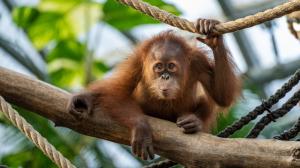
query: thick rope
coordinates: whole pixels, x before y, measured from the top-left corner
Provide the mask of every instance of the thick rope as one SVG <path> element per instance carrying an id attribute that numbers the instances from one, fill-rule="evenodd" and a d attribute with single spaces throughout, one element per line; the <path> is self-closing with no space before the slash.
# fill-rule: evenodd
<path id="1" fill-rule="evenodd" d="M 18 112 L 13 109 L 10 104 L 8 104 L 0 95 L 0 111 L 2 111 L 7 118 L 22 132 L 26 135 L 28 139 L 29 139 L 46 155 L 59 167 L 62 168 L 75 168 L 75 166 L 58 151 L 56 150 L 54 146 L 49 143 L 45 138 L 40 135 L 40 133 L 35 130 L 23 117 L 18 114 Z"/>
<path id="2" fill-rule="evenodd" d="M 259 13 L 235 20 L 215 25 L 213 32 L 215 34 L 223 34 L 227 33 L 232 32 L 246 28 L 277 18 L 295 11 L 300 10 L 300 0 L 290 0 L 290 1 L 278 6 Z M 160 21 L 175 27 L 195 33 L 198 33 L 193 22 L 191 22 L 183 18 L 181 18 L 167 12 L 149 4 L 138 0 L 116 0 L 121 3 L 132 7 L 137 10 L 154 18 Z M 244 117 L 237 123 L 219 134 L 220 137 L 226 137 L 230 135 L 229 131 L 232 133 L 239 129 L 246 123 L 248 123 L 266 110 L 266 108 L 270 108 L 274 104 L 290 90 L 294 86 L 290 86 L 290 88 L 282 89 L 277 92 L 273 98 L 268 102 L 263 102 L 261 106 L 257 107 L 249 116 Z M 152 165 L 146 166 L 149 168 L 155 168 L 170 167 L 169 164 L 173 165 L 176 163 L 170 160 L 165 160 Z M 298 83 L 299 79 L 295 82 Z"/>
<path id="3" fill-rule="evenodd" d="M 2 97 L 0 97 L 1 109 L 4 112 L 5 116 L 9 118 L 15 126 L 16 126 L 30 139 L 34 142 L 36 146 L 40 148 L 47 156 L 59 166 L 63 168 L 75 167 L 59 152 L 28 123 L 14 110 L 11 107 Z M 236 20 L 218 24 L 214 28 L 213 33 L 218 34 L 223 34 L 236 31 L 256 25 L 282 16 L 295 11 L 300 10 L 300 0 L 292 0 L 287 2 L 272 9 L 242 18 Z M 121 3 L 132 7 L 160 21 L 165 23 L 194 33 L 197 32 L 194 23 L 182 18 L 176 16 L 142 1 L 136 0 L 116 0 Z M 159 163 L 162 165 L 167 166 L 175 164 L 176 163 L 172 161 L 168 160 Z"/>
<path id="4" fill-rule="evenodd" d="M 292 0 L 276 7 L 267 10 L 262 12 L 232 21 L 221 23 L 215 26 L 213 32 L 215 34 L 223 34 L 227 33 L 232 32 L 246 28 L 277 18 L 295 11 L 300 10 L 300 0 Z M 132 7 L 137 10 L 154 18 L 160 21 L 175 27 L 195 33 L 197 32 L 194 23 L 182 18 L 176 16 L 158 8 L 147 3 L 143 2 L 139 0 L 116 0 L 121 3 Z M 230 132 L 234 132 L 234 129 L 238 127 L 241 128 L 245 123 L 249 122 L 254 119 L 266 109 L 264 108 L 269 108 L 280 99 L 270 99 L 274 101 L 264 102 L 262 105 L 264 109 L 260 110 L 262 107 L 256 108 L 251 115 L 244 117 L 236 126 L 238 126 L 230 130 L 229 128 Z M 156 168 L 169 167 L 175 165 L 176 163 L 170 160 L 165 160 L 145 167 L 151 168 L 158 167 Z M 288 89 L 276 93 L 278 93 L 276 98 L 283 97 L 286 93 Z M 222 137 L 229 136 L 227 129 L 227 130 L 218 135 Z"/>
<path id="5" fill-rule="evenodd" d="M 300 10 L 300 0 L 291 0 L 287 2 L 268 10 L 251 15 L 231 21 L 219 24 L 214 27 L 213 34 L 223 34 L 247 28 L 285 15 L 295 11 Z M 195 33 L 197 32 L 194 23 L 187 20 L 174 15 L 165 11 L 140 0 L 117 0 L 118 2 L 126 5 L 132 7 L 137 10 L 154 18 L 155 19 L 165 23 L 179 28 L 188 31 Z"/>
<path id="6" fill-rule="evenodd" d="M 248 138 L 256 138 L 259 134 L 265 127 L 265 126 L 279 118 L 282 117 L 290 111 L 293 107 L 297 105 L 300 100 L 300 90 L 299 90 L 285 103 L 282 106 L 282 107 L 273 112 L 267 114 L 267 115 L 260 119 L 260 120 L 254 127 L 250 132 L 247 137 Z"/>
<path id="7" fill-rule="evenodd" d="M 297 136 L 297 135 L 300 131 L 300 118 L 298 118 L 298 120 L 294 126 L 289 130 L 288 131 L 284 131 L 283 133 L 277 136 L 273 137 L 274 139 L 283 140 L 289 140 Z"/>
<path id="8" fill-rule="evenodd" d="M 258 106 L 252 111 L 230 126 L 227 127 L 216 136 L 226 138 L 233 134 L 251 121 L 257 118 L 257 116 L 262 114 L 262 113 L 270 108 L 275 104 L 282 98 L 290 91 L 291 91 L 293 87 L 299 83 L 300 79 L 300 68 L 294 74 L 281 88 L 277 90 L 275 94 L 271 96 L 268 100 L 262 102 L 262 104 Z M 250 139 L 258 135 L 258 134 L 264 127 L 266 125 L 276 118 L 273 117 L 279 118 L 289 111 L 293 106 L 299 102 L 299 91 L 288 101 L 279 109 L 272 113 L 270 113 L 263 119 L 263 124 L 259 123 L 258 126 L 253 133 L 248 136 Z M 290 139 L 297 135 L 300 130 L 300 117 L 299 120 L 292 129 L 274 138 L 279 139 L 283 139 L 288 138 Z M 167 168 L 176 165 L 176 162 L 169 160 L 162 160 L 162 161 L 143 167 L 146 168 Z"/>
<path id="9" fill-rule="evenodd" d="M 262 104 L 258 106 L 252 111 L 250 112 L 239 120 L 226 128 L 217 135 L 217 136 L 221 137 L 226 138 L 233 134 L 238 130 L 239 130 L 244 126 L 248 124 L 251 121 L 257 118 L 257 116 L 262 114 L 262 113 L 270 108 L 275 104 L 282 98 L 290 91 L 291 91 L 293 87 L 299 83 L 300 79 L 300 69 L 294 73 L 294 74 L 281 88 L 277 90 L 275 94 L 271 96 L 268 100 L 262 102 Z M 168 167 L 164 165 L 175 165 L 175 162 L 174 162 L 170 160 L 165 160 L 149 165 L 143 168 L 165 168 Z M 277 110 L 281 112 L 283 111 L 287 113 L 286 109 L 287 107 L 291 108 L 294 106 L 289 106 L 290 104 L 288 100 L 285 107 L 284 105 L 281 109 Z M 265 121 L 266 120 L 267 120 L 271 122 L 275 118 L 266 117 Z M 291 98 L 293 100 L 295 100 L 294 103 L 297 102 L 297 93 L 296 96 L 294 94 L 295 99 Z M 259 125 L 259 128 L 263 129 L 264 125 L 262 128 L 260 123 Z M 158 166 L 156 165 L 163 165 L 162 167 Z M 280 115 L 285 115 L 282 113 L 280 113 Z M 256 135 L 256 131 L 260 131 L 256 129 L 255 133 Z M 267 115 L 270 116 L 270 114 Z M 250 135 L 253 136 L 255 135 Z"/>
<path id="10" fill-rule="evenodd" d="M 298 36 L 298 33 L 295 29 L 293 25 L 293 22 L 289 20 L 288 19 L 288 23 L 286 24 L 288 24 L 288 28 L 293 36 L 298 39 L 300 39 L 300 36 Z"/>
<path id="11" fill-rule="evenodd" d="M 163 160 L 149 165 L 142 167 L 145 168 L 167 168 L 177 165 L 177 163 L 171 160 L 165 159 L 167 160 Z"/>
<path id="12" fill-rule="evenodd" d="M 300 39 L 300 32 L 295 30 L 295 28 L 293 24 L 294 23 L 300 23 L 300 11 L 296 11 L 296 12 L 291 13 L 287 15 L 287 18 L 288 28 L 293 36 L 298 39 Z"/>
<path id="13" fill-rule="evenodd" d="M 257 116 L 262 114 L 265 110 L 267 110 L 273 106 L 275 104 L 282 98 L 286 95 L 287 91 L 288 92 L 299 82 L 300 78 L 300 69 L 294 73 L 294 74 L 289 80 L 289 81 L 284 84 L 281 88 L 277 90 L 275 94 L 271 96 L 270 97 L 268 100 L 262 102 L 262 104 L 256 107 L 253 111 L 249 112 L 246 116 L 244 116 L 239 120 L 226 128 L 217 135 L 220 137 L 227 138 L 238 130 L 240 130 L 243 126 L 247 125 L 250 121 L 255 120 Z"/>

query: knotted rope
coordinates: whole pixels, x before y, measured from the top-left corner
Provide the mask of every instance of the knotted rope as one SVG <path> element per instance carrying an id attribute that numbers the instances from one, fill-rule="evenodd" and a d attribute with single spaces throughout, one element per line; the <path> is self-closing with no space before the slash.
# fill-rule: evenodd
<path id="1" fill-rule="evenodd" d="M 288 131 L 284 131 L 283 133 L 277 136 L 273 137 L 274 139 L 283 140 L 289 140 L 297 136 L 297 135 L 300 131 L 300 118 L 298 118 L 298 120 L 294 126 L 289 130 Z"/>
<path id="2" fill-rule="evenodd" d="M 300 70 L 297 70 L 294 74 L 281 88 L 277 90 L 275 94 L 271 96 L 270 97 L 268 100 L 262 102 L 262 104 L 258 106 L 253 110 L 250 112 L 245 116 L 244 116 L 239 120 L 234 123 L 230 126 L 227 127 L 217 135 L 220 137 L 227 138 L 238 130 L 239 130 L 244 126 L 246 125 L 251 121 L 257 118 L 257 116 L 263 114 L 263 112 L 270 108 L 286 95 L 288 92 L 292 90 L 294 86 L 298 84 L 300 80 Z"/>
<path id="3" fill-rule="evenodd" d="M 223 34 L 247 28 L 288 14 L 292 12 L 300 10 L 300 0 L 291 0 L 287 2 L 268 10 L 251 15 L 231 21 L 219 24 L 214 26 L 213 31 L 214 34 Z M 157 20 L 184 30 L 189 31 L 193 33 L 199 33 L 196 29 L 194 23 L 187 20 L 188 19 L 181 18 L 142 1 L 138 0 L 117 0 L 118 2 L 131 7 L 139 11 L 152 17 Z M 264 101 L 261 105 L 257 107 L 246 116 L 242 117 L 241 119 L 218 134 L 219 137 L 228 137 L 236 131 L 240 129 L 245 125 L 276 103 L 299 82 L 300 74 L 299 69 L 292 78 L 267 101 Z M 170 167 L 176 165 L 176 162 L 169 160 L 165 160 L 143 167 L 145 168 L 157 168 Z M 257 128 L 255 133 L 259 132 Z"/>
<path id="4" fill-rule="evenodd" d="M 268 113 L 266 116 L 262 117 L 259 121 L 250 132 L 247 136 L 247 138 L 256 138 L 259 134 L 265 127 L 265 126 L 279 118 L 282 117 L 290 111 L 293 107 L 297 105 L 300 100 L 300 90 L 295 93 L 294 94 L 287 102 L 282 105 L 282 107 L 273 112 Z"/>
<path id="5" fill-rule="evenodd" d="M 68 160 L 58 151 L 43 137 L 22 117 L 0 96 L 0 109 L 9 120 L 18 128 L 39 148 L 55 163 L 62 168 L 71 168 L 76 167 Z M 232 32 L 246 28 L 277 18 L 295 11 L 300 10 L 300 0 L 291 0 L 278 6 L 259 13 L 242 18 L 236 20 L 218 24 L 214 27 L 213 34 L 223 34 L 227 33 Z M 121 3 L 132 7 L 160 21 L 165 23 L 179 28 L 185 30 L 195 33 L 197 32 L 194 23 L 182 18 L 176 16 L 142 1 L 136 0 L 116 0 Z M 171 165 L 165 164 L 165 166 L 169 166 L 176 163 L 171 161 L 166 161 Z M 164 165 L 163 163 L 160 165 Z"/>
<path id="6" fill-rule="evenodd" d="M 177 165 L 177 163 L 171 160 L 165 159 L 167 160 L 163 160 L 149 165 L 142 167 L 145 168 L 167 168 Z"/>
<path id="7" fill-rule="evenodd" d="M 60 168 L 75 168 L 75 166 L 58 151 L 57 152 L 56 148 L 52 145 L 38 132 L 21 116 L 18 113 L 18 112 L 13 109 L 10 104 L 8 104 L 0 95 L 0 109 L 4 114 L 19 130 L 25 134 L 27 138 L 31 140 L 34 144 Z"/>
<path id="8" fill-rule="evenodd" d="M 295 11 L 300 10 L 300 0 L 291 0 L 287 2 L 268 10 L 251 15 L 231 21 L 218 24 L 214 28 L 213 33 L 218 34 L 223 34 L 247 28 L 285 15 Z M 188 19 L 181 18 L 173 14 L 169 13 L 165 11 L 140 0 L 117 0 L 118 2 L 131 7 L 139 11 L 152 17 L 157 20 L 178 28 L 195 33 L 197 32 L 194 23 L 187 20 Z"/>

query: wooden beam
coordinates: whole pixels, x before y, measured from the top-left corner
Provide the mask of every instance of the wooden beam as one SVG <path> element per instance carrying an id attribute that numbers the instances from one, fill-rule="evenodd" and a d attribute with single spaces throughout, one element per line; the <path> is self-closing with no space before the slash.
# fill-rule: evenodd
<path id="1" fill-rule="evenodd" d="M 300 167 L 300 143 L 288 141 L 248 139 L 223 139 L 205 133 L 201 133 L 190 135 L 183 134 L 181 129 L 177 127 L 174 123 L 155 118 L 149 117 L 149 121 L 154 133 L 154 144 L 156 153 L 170 159 L 189 167 L 221 167 L 272 168 L 276 167 L 287 168 Z M 56 125 L 66 127 L 83 134 L 128 145 L 130 141 L 130 135 L 128 130 L 114 122 L 100 112 L 94 116 L 78 122 L 66 111 L 66 107 L 70 94 L 62 90 L 50 85 L 4 68 L 0 68 L 0 93 L 6 100 L 19 106 L 23 107 L 36 113 L 53 121 Z M 93 120 L 97 117 L 97 121 Z"/>

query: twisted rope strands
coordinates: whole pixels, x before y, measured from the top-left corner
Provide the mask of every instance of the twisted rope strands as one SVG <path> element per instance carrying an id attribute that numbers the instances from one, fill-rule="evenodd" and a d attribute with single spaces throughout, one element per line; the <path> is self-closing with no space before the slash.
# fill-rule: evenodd
<path id="1" fill-rule="evenodd" d="M 7 118 L 22 132 L 26 135 L 28 139 L 29 139 L 47 156 L 56 164 L 61 168 L 75 168 L 75 166 L 58 151 L 56 150 L 54 146 L 49 143 L 45 138 L 40 135 L 40 133 L 35 130 L 23 117 L 18 114 L 18 112 L 13 109 L 10 104 L 8 104 L 0 95 L 0 111 L 2 111 Z"/>
<path id="2" fill-rule="evenodd" d="M 177 163 L 171 160 L 166 159 L 166 160 L 159 161 L 159 162 L 148 165 L 143 167 L 144 168 L 167 168 L 177 165 Z"/>
<path id="3" fill-rule="evenodd" d="M 278 6 L 259 13 L 242 18 L 236 20 L 218 24 L 214 28 L 213 33 L 218 34 L 224 34 L 230 32 L 232 32 L 246 28 L 280 17 L 294 11 L 300 10 L 300 0 L 290 0 L 290 1 Z M 182 18 L 176 16 L 142 1 L 136 0 L 117 0 L 118 2 L 131 7 L 160 21 L 175 27 L 195 33 L 196 31 L 194 23 Z M 266 108 L 270 108 L 274 104 L 288 92 L 293 86 L 289 89 L 287 86 L 287 89 L 278 91 L 273 98 L 271 97 L 268 102 L 263 102 L 261 106 L 258 107 L 248 115 L 244 117 L 238 122 L 232 126 L 226 129 L 219 134 L 220 137 L 227 137 L 229 136 L 244 125 L 254 119 L 260 114 L 263 113 Z M 147 167 L 163 167 L 163 165 L 171 164 L 174 161 L 166 160 L 167 161 L 162 161 L 157 164 L 150 165 Z M 298 83 L 298 79 L 296 83 Z"/>
<path id="4" fill-rule="evenodd" d="M 300 131 L 300 118 L 298 118 L 298 120 L 294 126 L 289 130 L 284 132 L 281 134 L 277 136 L 273 137 L 274 139 L 283 140 L 289 140 L 297 136 L 297 135 Z"/>
<path id="5" fill-rule="evenodd" d="M 256 119 L 257 116 L 260 115 L 266 110 L 272 107 L 272 105 L 276 104 L 279 100 L 285 96 L 287 92 L 288 92 L 299 82 L 300 78 L 300 69 L 294 73 L 294 74 L 281 88 L 277 90 L 275 94 L 271 96 L 270 97 L 268 100 L 262 102 L 261 105 L 257 106 L 255 109 L 250 112 L 245 116 L 242 117 L 242 118 L 226 128 L 217 135 L 220 137 L 226 138 L 228 137 L 244 126 L 248 124 L 251 121 L 255 119 Z"/>
<path id="6" fill-rule="evenodd" d="M 120 3 L 131 7 L 145 14 L 154 18 L 155 19 L 170 25 L 173 26 L 177 27 L 183 30 L 186 30 L 195 33 L 196 31 L 194 24 L 194 23 L 191 22 L 183 18 L 178 17 L 175 15 L 167 12 L 155 6 L 153 6 L 147 3 L 140 0 L 116 0 Z"/>
<path id="7" fill-rule="evenodd" d="M 263 12 L 259 12 L 259 13 L 242 18 L 236 20 L 218 24 L 214 28 L 213 33 L 218 34 L 224 34 L 230 32 L 232 32 L 246 28 L 280 17 L 294 11 L 300 10 L 300 0 L 292 0 L 287 2 L 272 9 L 269 9 Z M 160 21 L 175 27 L 195 33 L 197 32 L 194 23 L 182 18 L 176 16 L 149 4 L 138 0 L 117 0 L 118 2 L 132 7 L 137 10 L 154 18 Z M 243 125 L 245 123 L 249 122 L 254 119 L 265 110 L 266 107 L 270 108 L 273 104 L 277 103 L 281 95 L 282 97 L 287 93 L 287 89 L 281 92 L 277 92 L 277 97 L 275 97 L 268 102 L 265 102 L 261 105 L 264 107 L 258 107 L 249 115 L 243 118 L 237 123 L 230 128 L 220 133 L 219 136 L 223 137 L 230 136 L 230 133 L 227 132 L 235 132 L 234 129 L 238 128 L 240 129 Z M 165 167 L 169 164 L 172 165 L 176 163 L 167 159 L 166 161 L 162 161 L 156 164 L 150 165 L 146 167 L 151 168 L 158 167 Z"/>
<path id="8" fill-rule="evenodd" d="M 259 115 L 260 115 L 266 110 L 270 108 L 286 95 L 286 93 L 290 91 L 295 85 L 299 83 L 300 77 L 300 69 L 294 73 L 294 74 L 281 88 L 277 90 L 275 94 L 271 96 L 268 100 L 262 102 L 262 104 L 256 107 L 253 111 L 249 112 L 246 116 L 243 117 L 238 121 L 229 126 L 219 133 L 217 136 L 226 138 L 227 137 L 228 137 L 234 133 L 238 130 L 240 130 L 243 126 L 247 125 L 250 121 L 254 120 Z M 163 168 L 170 167 L 176 165 L 176 163 L 170 160 L 164 160 L 157 163 L 152 164 L 145 167 L 143 168 Z M 293 135 L 296 134 L 296 129 L 298 129 L 298 125 L 294 125 L 295 128 L 290 131 L 291 133 L 289 134 Z M 267 117 L 266 121 L 267 120 L 270 120 L 271 123 L 272 119 L 272 118 Z M 294 103 L 298 103 L 297 99 L 296 97 Z M 300 118 L 297 124 L 300 126 Z M 287 114 L 287 111 L 283 109 L 280 109 L 286 112 Z M 294 106 L 289 106 L 290 109 Z M 282 112 L 281 115 L 283 114 L 284 115 Z"/>
<path id="9" fill-rule="evenodd" d="M 265 127 L 267 125 L 271 122 L 274 121 L 279 118 L 283 116 L 289 112 L 300 100 L 300 90 L 296 92 L 286 103 L 282 105 L 282 107 L 273 112 L 268 114 L 262 118 L 260 120 L 254 127 L 250 132 L 247 137 L 248 138 L 256 138 L 258 135 Z"/>
<path id="10" fill-rule="evenodd" d="M 0 96 L 0 100 L 1 110 L 7 118 L 27 136 L 38 147 L 54 162 L 60 167 L 65 168 L 71 168 L 76 167 L 69 161 L 59 152 L 28 123 Z M 252 15 L 232 21 L 227 22 L 216 25 L 213 32 L 216 34 L 226 34 L 224 33 L 232 32 L 246 28 L 280 17 L 294 11 L 300 10 L 300 0 L 291 0 L 283 4 L 268 10 Z M 132 7 L 160 21 L 179 28 L 185 30 L 195 33 L 196 31 L 194 23 L 190 22 L 187 20 L 176 16 L 160 9 L 156 7 L 152 6 L 147 3 L 137 0 L 116 0 L 121 3 Z M 272 106 L 276 102 L 278 97 L 275 97 L 273 103 L 272 101 L 263 103 L 262 106 L 257 107 L 247 118 L 242 118 L 241 122 L 235 126 L 241 128 L 243 124 L 247 123 L 249 119 L 254 119 L 266 109 Z M 289 111 L 300 99 L 300 92 L 297 92 L 292 99 L 291 99 L 281 108 L 274 112 L 275 118 L 281 117 Z M 263 129 L 265 125 L 271 122 L 269 115 L 265 117 L 255 127 L 247 137 L 253 137 L 257 136 L 259 132 Z M 283 97 L 287 91 L 285 90 L 279 93 Z M 170 163 L 174 164 L 175 162 L 171 161 L 167 161 L 163 163 L 167 166 L 166 163 Z M 228 132 L 234 132 L 235 127 Z M 222 136 L 225 131 L 218 135 L 222 137 Z M 227 134 L 223 137 L 225 137 L 229 134 Z M 263 110 L 259 109 L 263 108 Z"/>
<path id="11" fill-rule="evenodd" d="M 287 2 L 268 10 L 251 15 L 231 21 L 219 24 L 214 27 L 213 33 L 218 34 L 223 34 L 243 29 L 274 19 L 285 15 L 295 11 L 300 10 L 300 0 L 291 0 Z M 131 7 L 137 10 L 154 18 L 155 19 L 165 23 L 179 28 L 183 30 L 189 31 L 195 33 L 197 32 L 194 23 L 187 20 L 183 18 L 178 17 L 172 14 L 158 8 L 140 0 L 117 0 L 118 2 Z"/>
<path id="12" fill-rule="evenodd" d="M 216 25 L 216 33 L 220 33 L 222 34 L 239 30 L 254 26 L 255 25 L 280 17 L 290 13 L 294 11 L 300 10 L 300 0 L 290 0 L 287 2 L 282 4 L 275 7 L 271 9 L 268 9 L 262 12 L 259 12 L 253 15 L 245 16 L 247 17 L 237 19 L 233 21 L 226 22 L 222 24 Z"/>

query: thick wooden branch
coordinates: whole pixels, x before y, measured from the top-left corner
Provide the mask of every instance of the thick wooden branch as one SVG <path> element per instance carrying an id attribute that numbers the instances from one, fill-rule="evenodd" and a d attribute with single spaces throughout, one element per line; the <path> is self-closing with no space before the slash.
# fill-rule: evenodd
<path id="1" fill-rule="evenodd" d="M 283 168 L 294 167 L 300 167 L 300 143 L 296 142 L 272 140 L 240 139 L 223 139 L 208 134 L 202 133 L 191 135 L 186 135 L 173 123 L 158 119 L 149 117 L 149 121 L 154 131 L 154 144 L 156 153 L 180 163 L 189 167 L 229 167 L 270 168 L 279 167 Z M 66 108 L 67 102 L 70 97 L 70 94 L 43 82 L 30 78 L 18 73 L 0 67 L 0 94 L 8 101 L 37 113 L 51 120 L 57 125 L 67 127 L 83 134 L 124 144 L 129 144 L 130 140 L 130 135 L 128 130 L 112 121 L 107 117 L 100 114 L 97 116 L 85 119 L 80 122 L 76 121 L 71 115 L 67 113 Z M 92 118 L 98 118 L 97 122 Z"/>

